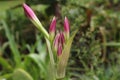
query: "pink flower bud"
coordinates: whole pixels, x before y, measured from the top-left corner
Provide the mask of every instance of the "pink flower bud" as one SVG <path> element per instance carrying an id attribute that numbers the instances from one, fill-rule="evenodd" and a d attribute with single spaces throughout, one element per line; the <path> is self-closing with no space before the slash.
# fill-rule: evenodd
<path id="1" fill-rule="evenodd" d="M 48 33 L 42 25 L 41 23 L 33 11 L 29 6 L 24 3 L 23 5 L 24 11 L 26 15 L 37 28 L 43 33 L 46 38 L 49 38 L 49 34 Z"/>
<path id="2" fill-rule="evenodd" d="M 56 17 L 54 16 L 52 21 L 50 25 L 49 32 L 50 33 L 55 33 L 56 25 Z"/>
<path id="3" fill-rule="evenodd" d="M 65 17 L 64 22 L 64 29 L 65 33 L 69 35 L 70 27 L 69 26 L 69 22 L 67 18 L 68 17 Z"/>
<path id="4" fill-rule="evenodd" d="M 34 12 L 29 6 L 24 3 L 23 6 L 26 16 L 31 19 L 36 19 L 37 18 Z"/>
<path id="5" fill-rule="evenodd" d="M 57 53 L 59 57 L 62 53 L 62 49 L 64 45 L 65 41 L 64 35 L 63 32 L 61 32 L 57 34 L 54 41 L 54 46 L 56 53 L 57 51 Z"/>

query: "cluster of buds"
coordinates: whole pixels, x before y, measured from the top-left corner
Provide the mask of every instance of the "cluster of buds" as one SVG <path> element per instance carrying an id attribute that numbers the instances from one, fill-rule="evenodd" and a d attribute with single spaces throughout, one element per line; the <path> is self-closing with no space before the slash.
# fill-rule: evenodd
<path id="1" fill-rule="evenodd" d="M 50 62 L 52 66 L 51 70 L 52 69 L 54 69 L 53 75 L 55 75 L 55 77 L 51 80 L 55 80 L 57 78 L 63 78 L 65 75 L 65 70 L 68 60 L 71 46 L 73 39 L 77 31 L 73 33 L 73 34 L 70 38 L 69 34 L 70 36 L 70 31 L 69 22 L 67 18 L 68 17 L 65 17 L 64 22 L 64 31 L 62 31 L 56 32 L 56 17 L 53 17 L 53 19 L 50 25 L 49 32 L 47 32 L 38 19 L 33 11 L 28 5 L 24 4 L 23 5 L 24 11 L 26 15 L 31 21 L 38 29 L 39 30 L 40 30 L 45 37 L 49 53 L 50 58 Z M 54 53 L 57 54 L 58 61 L 54 61 L 56 60 L 54 59 L 56 56 L 54 58 Z M 55 66 L 56 65 L 58 66 Z"/>
<path id="2" fill-rule="evenodd" d="M 67 40 L 68 38 L 69 40 L 69 23 L 67 17 L 65 17 L 64 24 L 64 31 L 62 31 L 58 32 L 55 36 L 56 26 L 56 18 L 54 17 L 51 23 L 49 30 L 49 32 L 54 44 L 53 43 L 55 51 L 57 51 L 57 55 L 60 56 L 62 53 L 63 48 L 65 43 Z"/>
<path id="3" fill-rule="evenodd" d="M 58 33 L 55 35 L 56 29 L 56 17 L 53 17 L 53 19 L 50 25 L 49 31 L 49 35 L 48 33 L 44 28 L 38 19 L 33 11 L 28 5 L 24 4 L 23 5 L 23 9 L 24 7 L 25 14 L 36 26 L 45 36 L 46 37 L 49 39 L 54 40 L 54 46 L 55 50 L 57 50 L 58 57 L 61 53 L 62 55 L 62 49 L 64 45 L 65 41 L 65 40 L 69 39 L 69 31 L 70 31 L 69 27 L 69 23 L 67 17 L 65 17 L 64 22 L 64 32 L 62 32 L 62 31 Z M 55 40 L 54 38 L 55 36 Z"/>

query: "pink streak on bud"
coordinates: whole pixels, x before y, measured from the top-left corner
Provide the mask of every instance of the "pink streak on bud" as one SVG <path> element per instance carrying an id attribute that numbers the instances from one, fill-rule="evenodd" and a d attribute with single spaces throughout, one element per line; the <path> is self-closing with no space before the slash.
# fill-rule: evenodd
<path id="1" fill-rule="evenodd" d="M 52 21 L 50 25 L 49 32 L 49 33 L 54 32 L 55 34 L 56 24 L 56 17 L 54 16 Z"/>
<path id="2" fill-rule="evenodd" d="M 64 22 L 64 30 L 68 35 L 70 30 L 69 24 L 69 22 L 67 18 L 68 17 L 65 17 Z"/>
<path id="3" fill-rule="evenodd" d="M 60 33 L 59 33 L 55 36 L 54 45 L 55 49 L 57 50 L 59 42 Z"/>
<path id="4" fill-rule="evenodd" d="M 62 53 L 62 44 L 59 44 L 58 47 L 57 54 L 59 57 Z"/>
<path id="5" fill-rule="evenodd" d="M 61 32 L 60 35 L 60 41 L 59 41 L 62 45 L 63 46 L 65 42 L 65 38 L 63 32 Z"/>
<path id="6" fill-rule="evenodd" d="M 33 19 L 37 18 L 34 12 L 28 5 L 24 3 L 23 6 L 25 14 L 28 18 Z"/>

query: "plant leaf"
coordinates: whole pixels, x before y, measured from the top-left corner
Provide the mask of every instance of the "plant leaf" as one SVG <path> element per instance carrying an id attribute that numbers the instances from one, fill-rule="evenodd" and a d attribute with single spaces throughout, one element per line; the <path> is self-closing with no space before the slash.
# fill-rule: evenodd
<path id="1" fill-rule="evenodd" d="M 49 69 L 50 75 L 49 76 L 49 80 L 55 80 L 56 75 L 56 71 L 54 58 L 53 53 L 51 48 L 50 41 L 46 38 L 45 37 L 46 41 L 48 50 L 50 59 L 50 63 L 49 67 L 50 65 Z"/>
<path id="2" fill-rule="evenodd" d="M 33 80 L 33 79 L 25 70 L 21 69 L 16 69 L 13 74 L 12 78 L 14 79 L 12 80 Z"/>
<path id="3" fill-rule="evenodd" d="M 63 78 L 65 75 L 65 69 L 67 65 L 68 60 L 70 52 L 70 49 L 74 38 L 76 33 L 77 33 L 77 30 L 73 32 L 73 34 L 68 41 L 64 47 L 62 54 L 59 56 L 59 60 L 57 66 L 57 76 L 58 80 L 59 78 Z"/>
<path id="4" fill-rule="evenodd" d="M 13 57 L 17 67 L 20 66 L 20 65 L 21 60 L 20 53 L 15 42 L 14 37 L 10 32 L 8 27 L 5 21 L 3 19 L 2 24 L 3 22 L 3 26 L 5 30 L 6 35 L 9 41 L 10 42 L 8 42 L 13 55 Z"/>
<path id="5" fill-rule="evenodd" d="M 4 58 L 0 57 L 0 63 L 4 69 L 12 70 L 12 67 Z"/>
<path id="6" fill-rule="evenodd" d="M 44 63 L 38 58 L 40 58 L 39 55 L 35 54 L 30 54 L 29 56 L 28 54 L 28 58 L 32 59 L 38 66 L 43 72 L 46 72 L 46 68 Z"/>

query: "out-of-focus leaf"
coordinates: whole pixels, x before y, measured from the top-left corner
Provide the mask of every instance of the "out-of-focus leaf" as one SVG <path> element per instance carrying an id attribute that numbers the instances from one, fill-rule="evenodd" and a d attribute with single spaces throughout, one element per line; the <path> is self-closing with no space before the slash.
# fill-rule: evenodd
<path id="1" fill-rule="evenodd" d="M 12 76 L 13 80 L 33 80 L 33 79 L 25 70 L 21 69 L 16 69 L 13 74 Z"/>
<path id="2" fill-rule="evenodd" d="M 40 60 L 39 55 L 35 54 L 32 54 L 28 55 L 28 58 L 32 59 L 39 67 L 44 73 L 46 70 L 45 64 Z"/>
<path id="3" fill-rule="evenodd" d="M 0 12 L 0 19 L 4 19 L 8 16 L 6 16 L 6 12 Z"/>
<path id="4" fill-rule="evenodd" d="M 30 54 L 26 57 L 24 66 L 27 64 L 30 64 L 31 63 L 32 64 L 31 62 L 32 61 L 33 63 L 36 64 L 36 66 L 34 65 L 30 67 L 28 67 L 28 70 L 29 70 L 29 68 L 30 68 L 32 71 L 30 71 L 31 74 L 33 74 L 32 76 L 34 76 L 35 79 L 35 76 L 37 76 L 38 75 L 45 78 L 47 73 L 47 63 L 46 63 L 40 59 L 40 55 L 38 54 L 33 53 L 33 54 Z M 39 71 L 39 73 L 36 73 L 36 75 L 34 75 L 35 73 L 33 69 L 35 67 L 37 68 L 37 71 Z M 34 72 L 34 74 L 32 72 Z M 30 65 L 29 66 L 30 66 Z M 27 67 L 26 67 L 27 68 Z M 33 68 L 32 67 L 33 67 Z M 36 77 L 37 78 L 37 77 Z"/>
<path id="5" fill-rule="evenodd" d="M 21 58 L 20 55 L 19 51 L 15 42 L 14 39 L 13 34 L 12 36 L 7 25 L 4 20 L 3 22 L 2 20 L 3 26 L 5 30 L 6 35 L 9 41 L 9 45 L 11 50 L 12 50 L 13 57 L 16 63 L 16 67 L 20 65 Z"/>
<path id="6" fill-rule="evenodd" d="M 118 42 L 107 42 L 107 43 L 103 45 L 108 46 L 113 46 L 120 47 L 120 43 Z"/>
<path id="7" fill-rule="evenodd" d="M 12 70 L 12 66 L 7 62 L 7 60 L 1 57 L 0 58 L 0 63 L 4 69 Z"/>
<path id="8" fill-rule="evenodd" d="M 45 12 L 45 10 L 50 6 L 41 4 L 39 5 L 31 6 L 32 8 L 33 9 L 40 12 Z"/>
<path id="9" fill-rule="evenodd" d="M 22 0 L 9 0 L 5 1 L 4 0 L 0 1 L 0 12 L 4 11 L 18 5 L 24 3 L 26 1 Z"/>
<path id="10" fill-rule="evenodd" d="M 7 73 L 5 74 L 1 76 L 0 75 L 0 80 L 10 80 L 8 79 L 12 77 L 12 73 Z"/>

